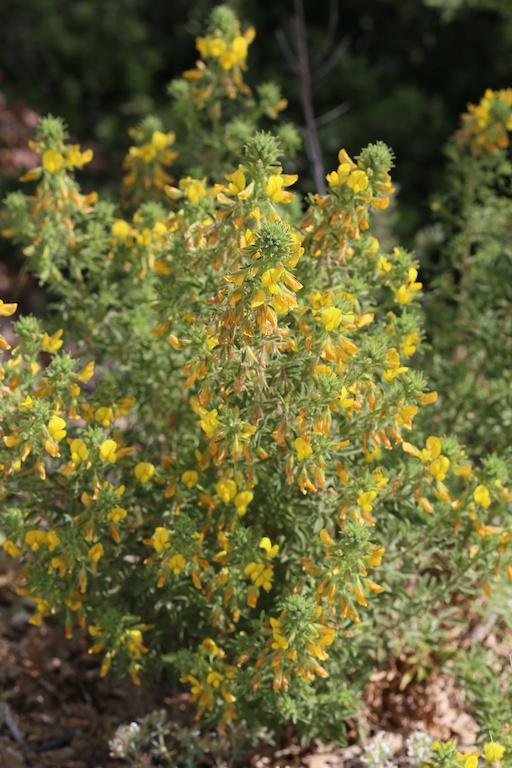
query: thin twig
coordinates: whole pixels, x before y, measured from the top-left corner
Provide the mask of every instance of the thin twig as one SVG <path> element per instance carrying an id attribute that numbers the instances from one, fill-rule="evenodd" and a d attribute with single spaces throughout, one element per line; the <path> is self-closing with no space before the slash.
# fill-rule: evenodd
<path id="1" fill-rule="evenodd" d="M 33 751 L 37 754 L 58 749 L 62 747 L 67 746 L 73 741 L 73 738 L 81 732 L 79 728 L 75 728 L 64 733 L 46 742 L 35 745 Z"/>
<path id="2" fill-rule="evenodd" d="M 316 119 L 316 126 L 319 127 L 333 121 L 334 120 L 348 111 L 350 107 L 349 103 L 345 102 L 335 107 Z"/>
<path id="3" fill-rule="evenodd" d="M 329 57 L 318 69 L 313 72 L 312 78 L 315 83 L 319 82 L 327 76 L 339 59 L 345 52 L 348 46 L 349 40 L 348 38 L 344 38 L 336 47 Z"/>
<path id="4" fill-rule="evenodd" d="M 0 702 L 0 724 L 3 721 L 12 737 L 21 747 L 25 754 L 29 754 L 30 750 L 23 737 L 11 712 L 9 705 L 5 702 Z"/>
<path id="5" fill-rule="evenodd" d="M 325 173 L 314 113 L 310 64 L 308 54 L 303 0 L 294 0 L 295 16 L 296 41 L 298 61 L 298 73 L 300 80 L 300 99 L 305 117 L 306 125 L 304 131 L 306 149 L 313 167 L 313 173 L 317 192 L 321 195 L 325 195 Z"/>
<path id="6" fill-rule="evenodd" d="M 298 66 L 297 61 L 294 55 L 283 30 L 282 29 L 278 29 L 275 34 L 276 34 L 276 38 L 283 54 L 283 55 L 288 62 L 291 70 L 294 74 L 298 74 Z"/>
<path id="7" fill-rule="evenodd" d="M 333 45 L 339 21 L 339 11 L 338 0 L 329 0 L 329 16 L 327 30 L 322 44 L 312 60 L 313 66 L 317 67 Z"/>

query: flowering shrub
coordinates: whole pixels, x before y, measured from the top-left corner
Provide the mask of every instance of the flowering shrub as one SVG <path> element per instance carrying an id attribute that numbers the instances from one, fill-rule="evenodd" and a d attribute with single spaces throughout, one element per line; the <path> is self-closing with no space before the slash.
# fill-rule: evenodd
<path id="1" fill-rule="evenodd" d="M 316 733 L 341 739 L 344 719 L 357 710 L 357 698 L 370 673 L 386 626 L 408 626 L 418 612 L 431 618 L 441 608 L 452 618 L 454 595 L 490 594 L 492 580 L 512 570 L 510 551 L 510 495 L 503 466 L 495 460 L 474 468 L 456 439 L 415 428 L 415 416 L 437 399 L 411 361 L 424 336 L 418 300 L 422 289 L 414 256 L 398 246 L 385 254 L 370 229 L 373 212 L 388 206 L 393 155 L 383 143 L 369 145 L 354 159 L 341 149 L 337 168 L 328 174 L 329 194 L 311 196 L 303 213 L 292 189 L 298 177 L 283 171 L 281 143 L 274 134 L 258 131 L 234 155 L 227 141 L 213 164 L 208 140 L 224 136 L 223 101 L 227 98 L 237 126 L 257 118 L 242 73 L 252 32 L 242 33 L 230 11 L 215 10 L 208 35 L 197 42 L 201 60 L 172 90 L 186 96 L 188 125 L 197 125 L 204 144 L 192 144 L 194 133 L 175 136 L 148 120 L 134 132 L 136 144 L 127 156 L 123 193 L 138 206 L 129 211 L 81 192 L 74 175 L 91 157 L 69 143 L 59 119 L 43 119 L 33 148 L 42 160 L 24 179 L 38 182 L 32 195 L 14 194 L 7 199 L 5 235 L 22 244 L 31 269 L 55 296 L 55 310 L 45 329 L 36 317 L 18 317 L 14 349 L 3 337 L 0 343 L 8 355 L 1 373 L 3 523 L 9 533 L 3 549 L 23 562 L 19 590 L 36 601 L 32 624 L 54 615 L 64 624 L 68 636 L 85 629 L 91 638 L 91 652 L 102 654 L 102 675 L 112 667 L 138 681 L 164 673 L 188 686 L 200 716 L 225 726 L 240 719 L 256 726 L 293 722 L 305 738 Z M 182 159 L 205 151 L 203 172 Z M 176 162 L 185 165 L 174 183 L 167 168 Z M 0 315 L 13 316 L 17 306 L 1 303 Z"/>
<path id="2" fill-rule="evenodd" d="M 462 125 L 447 147 L 450 160 L 448 190 L 435 202 L 444 243 L 442 263 L 427 304 L 427 325 L 435 351 L 430 373 L 442 393 L 439 418 L 443 427 L 461 437 L 475 458 L 495 450 L 510 461 L 510 428 L 512 424 L 512 400 L 511 389 L 512 291 L 510 283 L 511 252 L 510 248 L 512 200 L 510 190 L 511 165 L 508 151 L 512 126 L 512 89 L 488 90 L 478 105 L 471 105 L 462 117 Z"/>
<path id="3" fill-rule="evenodd" d="M 410 734 L 407 739 L 405 745 L 407 753 L 407 764 L 424 768 L 477 768 L 481 757 L 485 766 L 500 764 L 507 750 L 502 744 L 492 741 L 485 743 L 483 750 L 467 751 L 463 753 L 458 750 L 454 741 L 440 742 L 431 738 L 425 732 L 417 731 Z M 372 768 L 393 768 L 394 764 L 393 759 L 392 746 L 389 742 L 389 737 L 393 735 L 385 732 L 378 732 L 370 743 L 365 746 L 364 764 Z"/>
<path id="4" fill-rule="evenodd" d="M 482 757 L 485 765 L 495 765 L 501 761 L 507 749 L 502 744 L 491 741 L 486 743 L 483 749 L 483 755 L 479 749 L 473 752 L 470 750 L 463 753 L 457 750 L 455 743 L 452 741 L 442 743 L 435 741 L 432 746 L 432 753 L 426 765 L 434 767 L 445 768 L 476 768 L 479 764 L 479 758 Z"/>

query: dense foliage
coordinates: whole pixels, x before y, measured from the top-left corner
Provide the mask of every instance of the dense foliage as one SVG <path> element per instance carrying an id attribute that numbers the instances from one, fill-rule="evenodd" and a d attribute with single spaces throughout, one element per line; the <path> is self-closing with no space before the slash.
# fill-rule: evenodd
<path id="1" fill-rule="evenodd" d="M 61 119 L 42 119 L 33 148 L 41 162 L 23 178 L 36 186 L 31 194 L 13 193 L 7 198 L 4 235 L 22 245 L 30 268 L 54 296 L 55 312 L 45 325 L 30 315 L 15 320 L 16 344 L 0 339 L 8 358 L 1 370 L 3 524 L 9 533 L 3 549 L 23 562 L 19 591 L 35 600 L 34 624 L 54 614 L 70 635 L 87 630 L 92 652 L 102 654 L 102 672 L 129 673 L 134 682 L 163 674 L 188 686 L 201 718 L 227 728 L 238 720 L 255 729 L 293 722 L 301 736 L 342 739 L 345 719 L 356 712 L 364 684 L 390 651 L 405 649 L 427 664 L 437 655 L 458 653 L 454 631 L 501 576 L 512 576 L 510 472 L 506 462 L 431 425 L 437 396 L 412 362 L 426 335 L 420 305 L 422 289 L 415 257 L 401 246 L 385 252 L 371 228 L 392 195 L 392 151 L 382 142 L 371 143 L 354 157 L 341 148 L 336 168 L 327 174 L 328 193 L 309 196 L 303 208 L 291 189 L 298 179 L 281 165 L 297 145 L 296 130 L 284 124 L 274 133 L 255 130 L 263 118 L 275 118 L 285 105 L 276 87 L 264 85 L 253 95 L 243 77 L 253 29 L 242 30 L 232 11 L 222 5 L 212 13 L 207 33 L 197 39 L 198 63 L 171 86 L 176 122 L 168 126 L 148 117 L 134 129 L 118 205 L 81 191 L 75 176 L 93 155 L 70 142 Z M 462 220 L 501 215 L 494 186 L 478 181 L 509 172 L 504 155 L 511 113 L 509 92 L 492 94 L 464 120 L 453 154 L 456 195 L 466 200 L 471 183 L 477 185 Z M 469 328 L 464 299 L 454 332 Z M 461 407 L 448 390 L 447 421 Z M 13 316 L 16 305 L 0 302 L 0 315 Z M 501 239 L 508 217 L 492 224 Z M 449 375 L 435 369 L 444 387 Z"/>

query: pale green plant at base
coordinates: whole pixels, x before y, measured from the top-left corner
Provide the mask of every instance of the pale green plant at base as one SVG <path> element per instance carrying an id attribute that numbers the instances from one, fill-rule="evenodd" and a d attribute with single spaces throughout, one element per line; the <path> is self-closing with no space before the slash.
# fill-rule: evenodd
<path id="1" fill-rule="evenodd" d="M 256 738 L 246 730 L 245 724 L 241 723 L 231 730 L 229 736 L 218 731 L 203 731 L 199 728 L 176 723 L 170 720 L 164 709 L 150 713 L 140 720 L 119 726 L 109 741 L 110 755 L 121 760 L 134 768 L 140 768 L 145 765 L 162 765 L 174 768 L 194 768 L 201 764 L 208 764 L 216 768 L 229 768 L 242 762 L 248 751 L 253 746 L 273 743 L 271 735 L 261 731 Z"/>

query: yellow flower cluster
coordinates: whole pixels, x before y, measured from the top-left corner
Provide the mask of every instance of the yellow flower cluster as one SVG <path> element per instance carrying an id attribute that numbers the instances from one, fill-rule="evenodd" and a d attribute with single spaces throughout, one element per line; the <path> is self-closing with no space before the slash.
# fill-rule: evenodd
<path id="1" fill-rule="evenodd" d="M 329 656 L 324 647 L 333 644 L 336 635 L 334 627 L 330 626 L 326 621 L 321 608 L 317 607 L 306 620 L 300 632 L 295 631 L 290 624 L 290 616 L 287 610 L 282 611 L 279 618 L 271 617 L 269 621 L 269 626 L 272 636 L 266 646 L 264 654 L 258 661 L 256 666 L 261 667 L 264 661 L 270 661 L 273 671 L 273 688 L 275 692 L 289 690 L 291 676 L 298 677 L 310 682 L 317 677 L 323 678 L 328 677 L 328 673 L 319 662 L 327 660 Z M 259 686 L 259 677 L 257 676 L 255 685 Z"/>
<path id="2" fill-rule="evenodd" d="M 208 662 L 203 667 L 203 674 L 183 674 L 179 681 L 190 684 L 191 699 L 197 703 L 199 717 L 206 711 L 212 712 L 217 704 L 218 698 L 217 694 L 220 694 L 224 713 L 224 725 L 228 724 L 237 719 L 237 714 L 235 706 L 236 698 L 232 692 L 233 682 L 237 674 L 236 666 L 222 662 L 222 658 L 227 654 L 210 638 L 205 638 L 198 648 L 198 656 L 202 659 L 207 656 Z"/>
<path id="3" fill-rule="evenodd" d="M 389 206 L 389 197 L 394 191 L 389 174 L 384 174 L 379 177 L 375 178 L 372 169 L 366 168 L 361 160 L 356 164 L 348 154 L 345 149 L 341 149 L 338 156 L 339 164 L 337 170 L 327 174 L 326 179 L 331 188 L 347 187 L 355 198 L 359 197 L 376 209 L 383 209 Z"/>
<path id="4" fill-rule="evenodd" d="M 493 154 L 507 148 L 510 143 L 509 133 L 512 129 L 512 88 L 495 91 L 488 88 L 478 105 L 468 104 L 468 111 L 462 115 L 462 127 L 456 134 L 456 138 L 462 146 L 469 145 L 473 153 L 477 156 L 483 153 Z"/>
<path id="5" fill-rule="evenodd" d="M 249 27 L 243 34 L 236 34 L 230 43 L 221 36 L 214 36 L 198 37 L 196 41 L 196 47 L 203 59 L 207 59 L 212 58 L 218 60 L 222 69 L 228 71 L 238 67 L 245 69 L 245 63 L 248 51 L 248 47 L 255 37 L 255 31 L 253 27 Z"/>
<path id="6" fill-rule="evenodd" d="M 122 180 L 122 189 L 126 199 L 130 199 L 135 205 L 146 199 L 158 199 L 166 185 L 172 184 L 173 179 L 168 173 L 166 168 L 172 165 L 178 156 L 177 152 L 171 148 L 175 141 L 175 133 L 171 131 L 166 133 L 160 130 L 153 130 L 149 136 L 143 128 L 131 130 L 131 134 L 135 142 L 124 159 L 123 168 L 126 172 Z M 119 226 L 117 236 L 122 235 Z M 129 234 L 127 232 L 123 239 Z"/>
<path id="7" fill-rule="evenodd" d="M 479 763 L 479 759 L 482 755 L 481 750 L 472 751 L 468 750 L 463 753 L 457 750 L 455 742 L 453 741 L 444 742 L 434 741 L 433 746 L 433 757 L 435 762 L 426 763 L 427 768 L 431 768 L 431 765 L 439 765 L 439 761 L 449 760 L 462 768 L 478 768 Z M 483 750 L 483 757 L 486 765 L 493 765 L 499 764 L 506 752 L 506 748 L 497 742 L 492 741 L 485 744 Z"/>

